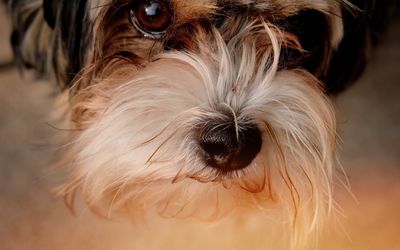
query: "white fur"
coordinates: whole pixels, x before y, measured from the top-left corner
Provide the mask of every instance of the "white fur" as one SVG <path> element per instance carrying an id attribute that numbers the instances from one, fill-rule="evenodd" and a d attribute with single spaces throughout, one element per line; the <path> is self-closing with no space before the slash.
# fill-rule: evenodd
<path id="1" fill-rule="evenodd" d="M 319 228 L 332 206 L 332 181 L 336 138 L 335 117 L 330 103 L 321 90 L 318 80 L 308 73 L 300 69 L 290 71 L 277 69 L 281 42 L 274 28 L 263 23 L 256 26 L 246 26 L 227 45 L 215 30 L 218 47 L 213 49 L 205 48 L 197 55 L 180 52 L 167 53 L 137 72 L 128 66 L 119 69 L 107 79 L 89 87 L 88 91 L 96 91 L 96 97 L 77 104 L 95 110 L 96 115 L 89 125 L 73 137 L 71 144 L 67 145 L 63 160 L 73 171 L 71 181 L 59 190 L 61 194 L 68 196 L 80 190 L 90 206 L 109 216 L 125 211 L 135 218 L 154 210 L 164 217 L 184 217 L 193 216 L 206 220 L 213 220 L 225 216 L 238 209 L 258 209 L 278 216 L 280 223 L 286 226 L 284 230 L 291 238 L 292 248 L 300 245 Z M 263 144 L 261 151 L 248 168 L 223 176 L 219 175 L 202 161 L 195 130 L 211 120 L 226 116 L 221 110 L 228 109 L 235 114 L 238 129 L 250 121 L 258 125 L 262 132 Z M 249 31 L 258 32 L 268 40 L 271 46 L 260 59 L 256 47 L 245 37 Z M 266 70 L 263 65 L 270 65 Z"/>

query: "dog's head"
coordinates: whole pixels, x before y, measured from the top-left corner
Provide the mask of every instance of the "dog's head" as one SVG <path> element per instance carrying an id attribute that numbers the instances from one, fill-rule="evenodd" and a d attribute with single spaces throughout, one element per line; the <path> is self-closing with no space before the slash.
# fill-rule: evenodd
<path id="1" fill-rule="evenodd" d="M 354 7 L 348 1 L 200 0 L 121 0 L 23 1 L 9 1 L 14 14 L 15 30 L 12 37 L 16 55 L 19 61 L 57 79 L 70 93 L 70 118 L 73 131 L 63 153 L 61 162 L 72 170 L 71 180 L 59 190 L 68 199 L 77 191 L 81 192 L 90 206 L 106 213 L 124 210 L 137 216 L 152 209 L 167 217 L 195 216 L 206 219 L 218 218 L 239 207 L 276 208 L 284 213 L 283 218 L 305 232 L 316 227 L 332 205 L 332 179 L 334 175 L 336 134 L 335 119 L 327 94 L 341 90 L 348 79 L 357 74 L 364 57 L 359 48 L 344 62 L 337 60 L 348 48 L 349 42 L 345 43 L 344 15 L 348 19 Z M 367 34 L 362 25 L 348 34 Z M 357 45 L 362 48 L 366 42 Z"/>

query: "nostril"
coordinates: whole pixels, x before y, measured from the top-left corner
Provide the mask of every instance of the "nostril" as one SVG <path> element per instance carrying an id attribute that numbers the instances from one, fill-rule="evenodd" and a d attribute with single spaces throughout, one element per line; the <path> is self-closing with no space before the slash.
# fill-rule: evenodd
<path id="1" fill-rule="evenodd" d="M 227 125 L 229 126 L 217 126 L 209 128 L 205 128 L 201 134 L 200 141 L 200 147 L 204 150 L 207 163 L 213 167 L 217 167 L 221 165 L 227 164 L 230 160 L 231 156 L 237 148 L 238 144 L 236 136 L 236 132 L 233 126 Z"/>
<path id="2" fill-rule="evenodd" d="M 261 133 L 257 126 L 251 124 L 241 127 L 239 132 L 237 132 L 234 124 L 228 124 L 224 126 L 218 125 L 211 126 L 211 125 L 204 128 L 200 135 L 199 143 L 204 153 L 204 160 L 209 166 L 225 172 L 242 169 L 248 166 L 254 159 L 261 149 L 262 141 Z"/>

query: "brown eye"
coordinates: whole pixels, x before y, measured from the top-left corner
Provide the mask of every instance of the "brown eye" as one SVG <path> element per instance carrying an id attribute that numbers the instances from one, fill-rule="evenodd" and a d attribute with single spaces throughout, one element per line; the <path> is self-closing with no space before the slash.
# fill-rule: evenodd
<path id="1" fill-rule="evenodd" d="M 152 38 L 160 38 L 166 31 L 172 23 L 172 14 L 169 6 L 166 2 L 159 0 L 141 0 L 133 6 L 130 13 L 132 22 L 134 26 L 146 36 Z"/>

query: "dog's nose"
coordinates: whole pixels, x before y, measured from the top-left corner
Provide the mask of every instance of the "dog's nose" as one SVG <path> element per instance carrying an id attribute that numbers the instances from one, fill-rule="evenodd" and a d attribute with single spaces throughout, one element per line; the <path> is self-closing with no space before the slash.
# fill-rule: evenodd
<path id="1" fill-rule="evenodd" d="M 200 145 L 204 153 L 204 157 L 207 164 L 211 167 L 226 173 L 231 171 L 243 169 L 249 165 L 261 150 L 262 142 L 261 133 L 257 126 L 251 124 L 238 127 L 233 124 L 229 124 L 227 125 L 209 125 L 204 128 L 200 134 Z"/>

